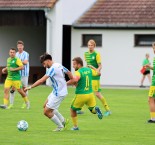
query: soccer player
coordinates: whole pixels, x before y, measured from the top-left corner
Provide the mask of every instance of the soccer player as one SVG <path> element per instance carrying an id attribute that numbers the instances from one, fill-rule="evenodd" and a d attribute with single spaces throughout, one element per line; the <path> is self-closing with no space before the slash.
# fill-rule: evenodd
<path id="1" fill-rule="evenodd" d="M 97 113 L 99 119 L 102 119 L 103 116 L 99 108 L 100 107 L 96 107 L 96 102 L 94 94 L 92 88 L 92 75 L 95 76 L 100 75 L 100 73 L 87 67 L 83 67 L 83 60 L 79 57 L 75 57 L 73 60 L 73 67 L 75 70 L 75 74 L 74 79 L 68 81 L 67 84 L 70 85 L 76 85 L 75 95 L 76 93 L 76 95 L 72 102 L 70 112 L 71 110 L 71 114 L 73 125 L 74 125 L 72 129 L 70 130 L 79 130 L 78 125 L 77 114 L 77 110 L 81 110 L 84 105 L 86 104 L 91 112 L 91 113 L 95 114 Z"/>
<path id="2" fill-rule="evenodd" d="M 9 52 L 10 57 L 7 60 L 7 67 L 2 70 L 2 73 L 6 73 L 6 72 L 8 73 L 7 77 L 5 81 L 4 88 L 4 104 L 2 105 L 0 105 L 0 108 L 6 109 L 8 108 L 9 98 L 9 92 L 11 87 L 13 87 L 20 93 L 23 98 L 27 108 L 28 110 L 30 107 L 30 103 L 25 92 L 23 91 L 21 81 L 20 70 L 24 69 L 23 68 L 23 65 L 20 59 L 16 57 L 15 58 L 16 52 L 15 48 L 11 48 Z"/>
<path id="3" fill-rule="evenodd" d="M 52 131 L 60 131 L 64 130 L 65 127 L 68 122 L 59 112 L 58 109 L 61 103 L 64 99 L 67 94 L 68 94 L 66 81 L 64 77 L 64 73 L 67 74 L 70 79 L 73 79 L 72 73 L 66 68 L 60 64 L 58 63 L 53 62 L 52 57 L 50 54 L 45 54 L 41 56 L 40 57 L 40 61 L 45 68 L 48 68 L 48 70 L 46 74 L 32 85 L 24 89 L 26 91 L 38 86 L 44 82 L 45 82 L 49 77 L 52 83 L 53 90 L 45 102 L 44 107 L 44 115 L 46 116 L 57 125 L 57 128 Z"/>
<path id="4" fill-rule="evenodd" d="M 17 40 L 17 44 L 18 52 L 16 53 L 16 57 L 20 59 L 22 61 L 23 65 L 24 68 L 21 70 L 20 71 L 21 79 L 23 90 L 28 86 L 29 69 L 29 53 L 25 51 L 24 50 L 24 42 L 19 40 L 18 42 Z M 14 102 L 15 88 L 12 88 L 10 91 L 10 105 L 8 107 L 8 109 L 14 108 L 13 107 Z M 24 108 L 22 109 L 26 108 L 26 104 L 24 102 L 21 108 Z M 28 92 L 24 92 L 27 94 L 28 96 Z"/>
<path id="5" fill-rule="evenodd" d="M 154 58 L 153 63 L 153 67 L 149 65 L 151 64 L 149 64 L 145 65 L 145 67 L 150 69 L 153 70 L 152 83 L 150 87 L 148 97 L 149 97 L 148 101 L 149 99 L 150 114 L 150 120 L 149 118 L 148 123 L 155 123 L 155 58 Z M 152 45 L 154 54 L 155 54 L 155 41 Z"/>
<path id="6" fill-rule="evenodd" d="M 101 61 L 101 57 L 99 53 L 95 51 L 96 44 L 94 40 L 90 40 L 89 39 L 88 44 L 89 51 L 85 52 L 84 56 L 85 58 L 85 62 L 86 60 L 87 65 L 91 65 L 96 68 L 98 72 L 100 72 L 102 68 Z M 106 111 L 104 114 L 104 116 L 109 116 L 111 113 L 110 109 L 107 103 L 105 98 L 102 95 L 100 91 L 101 91 L 100 86 L 100 76 L 93 76 L 92 79 L 92 84 L 93 90 L 98 99 L 101 101 Z"/>

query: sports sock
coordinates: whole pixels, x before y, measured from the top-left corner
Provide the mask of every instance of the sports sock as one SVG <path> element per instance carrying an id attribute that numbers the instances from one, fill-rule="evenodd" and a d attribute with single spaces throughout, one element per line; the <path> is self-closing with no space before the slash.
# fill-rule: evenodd
<path id="1" fill-rule="evenodd" d="M 7 106 L 9 102 L 9 100 L 5 98 L 4 98 L 3 102 L 4 100 L 4 105 L 6 105 Z"/>
<path id="2" fill-rule="evenodd" d="M 96 112 L 95 107 L 94 107 L 91 112 L 94 114 L 96 114 Z"/>
<path id="3" fill-rule="evenodd" d="M 14 100 L 15 92 L 11 93 L 10 94 L 10 104 L 14 105 L 12 104 L 14 104 Z"/>
<path id="4" fill-rule="evenodd" d="M 72 121 L 75 128 L 76 127 L 78 126 L 78 122 L 77 118 L 78 120 L 77 115 L 76 117 L 72 117 Z"/>
<path id="5" fill-rule="evenodd" d="M 59 111 L 55 109 L 54 112 L 54 114 L 58 117 L 61 122 L 64 122 L 65 120 L 63 116 L 62 117 L 62 113 L 61 115 Z"/>
<path id="6" fill-rule="evenodd" d="M 105 98 L 103 96 L 100 100 L 102 103 L 106 111 L 109 111 L 110 109 L 107 103 Z"/>
<path id="7" fill-rule="evenodd" d="M 151 120 L 154 120 L 155 122 L 155 112 L 150 112 Z"/>
<path id="8" fill-rule="evenodd" d="M 23 97 L 25 103 L 29 102 L 29 100 L 27 96 Z"/>
<path id="9" fill-rule="evenodd" d="M 59 127 L 64 127 L 58 117 L 54 114 L 54 116 L 50 119 Z"/>

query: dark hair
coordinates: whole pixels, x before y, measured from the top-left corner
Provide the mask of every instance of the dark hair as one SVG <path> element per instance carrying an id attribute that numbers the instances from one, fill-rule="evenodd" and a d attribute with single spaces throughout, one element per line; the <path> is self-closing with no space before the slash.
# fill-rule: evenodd
<path id="1" fill-rule="evenodd" d="M 10 47 L 10 50 L 14 50 L 16 53 L 16 49 L 12 47 L 11 49 Z"/>
<path id="2" fill-rule="evenodd" d="M 24 45 L 24 42 L 20 40 L 18 40 L 17 43 L 17 45 L 20 44 Z"/>
<path id="3" fill-rule="evenodd" d="M 52 60 L 52 56 L 50 54 L 46 53 L 44 53 L 44 54 L 40 56 L 40 62 L 42 63 L 46 60 Z"/>
<path id="4" fill-rule="evenodd" d="M 71 61 L 76 61 L 78 65 L 79 63 L 82 67 L 83 65 L 83 61 L 80 57 L 76 57 Z"/>

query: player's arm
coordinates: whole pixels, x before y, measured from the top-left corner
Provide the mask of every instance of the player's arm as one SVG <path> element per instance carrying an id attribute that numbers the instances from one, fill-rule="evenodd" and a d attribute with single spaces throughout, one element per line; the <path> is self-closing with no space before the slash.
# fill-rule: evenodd
<path id="1" fill-rule="evenodd" d="M 63 72 L 68 75 L 69 79 L 73 79 L 73 75 L 72 74 L 67 68 L 63 66 Z"/>
<path id="2" fill-rule="evenodd" d="M 25 88 L 24 91 L 26 91 L 38 86 L 44 83 L 49 77 L 50 76 L 45 75 L 40 79 L 35 82 L 35 83 L 30 86 Z"/>
<path id="3" fill-rule="evenodd" d="M 77 70 L 75 73 L 75 77 L 74 75 L 72 80 L 71 78 L 68 82 L 67 80 L 67 85 L 76 85 L 80 79 L 80 74 Z"/>
<path id="4" fill-rule="evenodd" d="M 148 68 L 150 69 L 153 70 L 155 69 L 150 65 L 148 64 L 143 67 Z"/>
<path id="5" fill-rule="evenodd" d="M 97 71 L 100 72 L 102 68 L 101 62 L 101 58 L 100 53 L 97 53 L 96 59 L 98 66 Z"/>
<path id="6" fill-rule="evenodd" d="M 7 72 L 7 67 L 6 67 L 2 69 L 2 74 L 6 74 Z"/>
<path id="7" fill-rule="evenodd" d="M 26 65 L 29 61 L 29 54 L 26 54 L 24 60 L 22 61 L 23 65 Z"/>
<path id="8" fill-rule="evenodd" d="M 94 66 L 90 65 L 87 65 L 88 67 L 92 69 L 93 76 L 100 76 L 101 74 L 99 70 L 98 72 L 98 68 L 97 70 Z"/>

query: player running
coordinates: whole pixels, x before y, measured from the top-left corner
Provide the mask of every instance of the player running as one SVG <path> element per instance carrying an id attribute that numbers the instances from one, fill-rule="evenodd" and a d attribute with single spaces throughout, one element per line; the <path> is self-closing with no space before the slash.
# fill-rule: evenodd
<path id="1" fill-rule="evenodd" d="M 13 87 L 20 93 L 23 98 L 27 108 L 28 110 L 30 107 L 30 103 L 25 92 L 23 91 L 21 81 L 20 70 L 24 69 L 23 68 L 23 65 L 20 59 L 16 57 L 15 58 L 16 52 L 15 48 L 11 48 L 9 52 L 10 57 L 7 60 L 7 67 L 2 70 L 2 73 L 6 74 L 4 73 L 8 72 L 7 77 L 5 81 L 4 88 L 4 104 L 2 105 L 0 105 L 0 108 L 6 109 L 8 108 L 9 98 L 9 92 L 11 87 Z"/>
<path id="2" fill-rule="evenodd" d="M 45 102 L 44 107 L 44 115 L 46 116 L 57 125 L 57 128 L 52 131 L 63 131 L 66 126 L 68 122 L 68 120 L 66 120 L 58 110 L 59 107 L 61 103 L 65 98 L 67 94 L 68 94 L 66 81 L 64 77 L 64 73 L 67 74 L 70 79 L 73 79 L 72 73 L 66 68 L 60 64 L 58 63 L 53 62 L 52 57 L 52 56 L 48 54 L 43 54 L 45 55 L 40 56 L 40 60 L 43 66 L 48 69 L 47 73 L 40 79 L 37 81 L 32 85 L 24 89 L 26 91 L 38 86 L 43 83 L 44 83 L 49 77 L 52 83 L 53 90 Z"/>
<path id="3" fill-rule="evenodd" d="M 75 57 L 73 60 L 73 67 L 75 70 L 75 74 L 74 79 L 68 81 L 67 84 L 69 85 L 73 84 L 77 86 L 76 87 L 75 93 L 76 95 L 72 102 L 70 112 L 71 110 L 71 115 L 73 124 L 73 128 L 70 130 L 79 130 L 78 126 L 77 111 L 82 109 L 81 108 L 86 104 L 88 107 L 88 108 L 91 112 L 91 113 L 95 114 L 97 113 L 99 119 L 102 119 L 103 116 L 99 108 L 100 107 L 96 107 L 96 102 L 94 94 L 92 88 L 92 75 L 94 76 L 101 75 L 98 72 L 87 67 L 83 67 L 83 62 L 81 58 L 79 57 Z"/>

